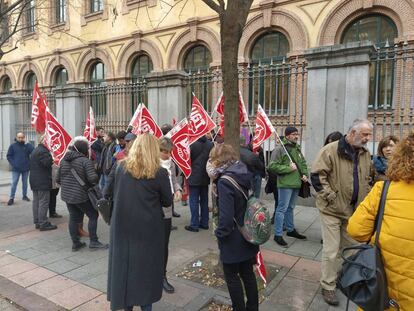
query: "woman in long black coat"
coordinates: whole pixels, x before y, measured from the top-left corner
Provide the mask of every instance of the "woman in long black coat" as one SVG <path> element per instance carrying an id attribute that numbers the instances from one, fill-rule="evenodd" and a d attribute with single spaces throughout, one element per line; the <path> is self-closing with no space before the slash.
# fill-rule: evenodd
<path id="1" fill-rule="evenodd" d="M 148 133 L 139 136 L 132 145 L 127 157 L 124 161 L 120 162 L 115 173 L 113 192 L 114 206 L 111 221 L 107 298 L 111 303 L 111 310 L 132 310 L 133 306 L 140 306 L 143 311 L 151 310 L 153 303 L 161 299 L 163 289 L 162 284 L 164 273 L 164 217 L 162 207 L 172 206 L 173 198 L 167 171 L 160 167 L 159 156 L 159 147 L 157 139 Z"/>

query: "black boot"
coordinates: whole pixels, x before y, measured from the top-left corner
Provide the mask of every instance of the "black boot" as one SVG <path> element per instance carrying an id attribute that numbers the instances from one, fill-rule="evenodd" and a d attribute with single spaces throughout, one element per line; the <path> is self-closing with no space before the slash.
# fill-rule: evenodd
<path id="1" fill-rule="evenodd" d="M 166 277 L 164 277 L 163 280 L 163 288 L 165 291 L 166 292 L 171 294 L 174 293 L 175 289 L 174 288 L 168 281 Z"/>

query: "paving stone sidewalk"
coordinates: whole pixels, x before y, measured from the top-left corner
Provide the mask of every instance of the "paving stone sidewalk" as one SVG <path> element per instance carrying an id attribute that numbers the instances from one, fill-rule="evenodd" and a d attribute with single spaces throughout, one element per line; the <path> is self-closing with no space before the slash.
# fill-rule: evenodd
<path id="1" fill-rule="evenodd" d="M 16 196 L 16 204 L 11 207 L 7 206 L 9 187 L 0 185 L 0 297 L 6 297 L 18 303 L 20 298 L 22 310 L 42 310 L 40 306 L 47 304 L 49 310 L 109 310 L 109 305 L 106 300 L 107 264 L 108 251 L 92 251 L 84 249 L 76 253 L 71 252 L 71 243 L 67 229 L 68 213 L 63 203 L 59 200 L 57 209 L 64 217 L 53 222 L 58 225 L 58 229 L 50 232 L 42 232 L 35 230 L 32 224 L 31 205 L 19 199 L 21 195 L 20 184 Z M 344 297 L 341 297 L 341 306 L 336 308 L 329 307 L 323 302 L 319 287 L 321 246 L 320 241 L 321 237 L 318 213 L 315 208 L 298 206 L 295 211 L 295 227 L 309 237 L 307 241 L 300 241 L 287 237 L 289 248 L 281 248 L 271 240 L 262 247 L 265 263 L 278 267 L 279 272 L 266 289 L 266 298 L 260 306 L 260 310 L 344 310 L 346 303 Z M 230 303 L 227 291 L 218 290 L 175 276 L 186 266 L 200 256 L 210 253 L 217 253 L 217 245 L 211 230 L 192 233 L 185 231 L 184 227 L 190 219 L 189 208 L 179 205 L 176 210 L 183 216 L 172 221 L 179 228 L 171 234 L 168 274 L 170 281 L 176 288 L 176 293 L 163 295 L 162 300 L 154 305 L 154 310 L 181 310 L 198 311 L 212 300 Z M 109 227 L 100 220 L 98 227 L 98 235 L 103 242 L 109 242 Z M 1 287 L 2 281 L 12 283 L 15 290 L 5 293 L 7 286 Z M 265 201 L 273 212 L 273 203 L 270 196 L 264 196 Z M 7 173 L 0 170 L 0 180 L 7 180 Z M 33 298 L 23 300 L 18 296 L 10 297 L 14 293 L 21 293 L 20 296 Z M 0 299 L 0 311 L 5 302 Z M 354 306 L 349 310 L 355 310 Z"/>

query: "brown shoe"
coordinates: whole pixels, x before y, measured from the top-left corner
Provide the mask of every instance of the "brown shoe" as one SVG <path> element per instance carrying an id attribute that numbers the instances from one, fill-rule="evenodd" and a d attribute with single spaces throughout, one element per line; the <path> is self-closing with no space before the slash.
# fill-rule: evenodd
<path id="1" fill-rule="evenodd" d="M 326 303 L 330 305 L 337 306 L 339 305 L 339 301 L 337 296 L 335 290 L 327 290 L 322 288 L 322 295 Z"/>
<path id="2" fill-rule="evenodd" d="M 83 224 L 81 223 L 79 224 L 78 225 L 78 232 L 80 237 L 89 237 L 89 233 L 88 232 L 83 230 Z"/>

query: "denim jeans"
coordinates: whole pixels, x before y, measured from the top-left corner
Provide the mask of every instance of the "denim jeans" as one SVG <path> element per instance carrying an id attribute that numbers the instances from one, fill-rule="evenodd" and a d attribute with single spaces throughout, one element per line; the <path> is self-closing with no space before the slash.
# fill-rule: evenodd
<path id="1" fill-rule="evenodd" d="M 10 196 L 10 199 L 14 199 L 17 187 L 18 182 L 21 174 L 22 177 L 22 191 L 23 197 L 27 196 L 28 182 L 29 171 L 24 172 L 12 171 L 12 184 Z"/>
<path id="2" fill-rule="evenodd" d="M 77 204 L 71 204 L 67 203 L 67 207 L 69 212 L 69 232 L 73 243 L 77 245 L 80 241 L 78 229 L 78 224 L 83 223 L 84 213 L 88 216 L 89 220 L 88 224 L 88 228 L 90 239 L 90 241 L 98 241 L 97 232 L 97 227 L 98 213 L 93 207 L 89 201 Z"/>
<path id="3" fill-rule="evenodd" d="M 258 291 L 256 278 L 253 270 L 254 258 L 243 262 L 230 264 L 223 263 L 224 276 L 232 302 L 232 308 L 236 311 L 259 311 L 259 306 Z M 245 304 L 245 298 L 243 290 L 242 281 L 246 293 L 247 301 Z"/>
<path id="4" fill-rule="evenodd" d="M 107 176 L 103 174 L 100 176 L 99 185 L 102 191 L 105 187 L 107 178 Z"/>
<path id="5" fill-rule="evenodd" d="M 262 182 L 262 176 L 259 174 L 255 174 L 257 175 L 254 175 L 253 185 L 254 197 L 258 198 L 258 199 L 260 198 Z"/>
<path id="6" fill-rule="evenodd" d="M 208 186 L 189 186 L 190 197 L 189 198 L 190 207 L 191 215 L 191 221 L 190 226 L 194 228 L 199 228 L 200 225 L 206 227 L 208 226 L 209 219 L 208 202 Z"/>
<path id="7" fill-rule="evenodd" d="M 294 219 L 293 210 L 295 206 L 297 197 L 298 197 L 299 189 L 283 188 L 278 188 L 278 203 L 276 211 L 275 224 L 274 232 L 275 236 L 282 236 L 283 232 L 283 224 L 289 233 L 294 230 Z"/>

